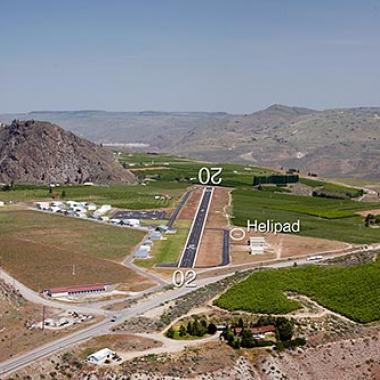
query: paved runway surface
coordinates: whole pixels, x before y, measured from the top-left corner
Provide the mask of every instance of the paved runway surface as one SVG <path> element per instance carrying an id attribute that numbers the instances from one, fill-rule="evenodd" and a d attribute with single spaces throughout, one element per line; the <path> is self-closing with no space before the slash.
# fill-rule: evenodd
<path id="1" fill-rule="evenodd" d="M 223 244 L 222 261 L 220 265 L 220 266 L 224 266 L 228 265 L 230 261 L 229 250 L 229 230 L 223 230 Z"/>
<path id="2" fill-rule="evenodd" d="M 119 219 L 151 219 L 149 220 L 165 219 L 166 215 L 165 211 L 158 211 L 152 210 L 154 211 L 118 211 L 113 214 L 112 218 Z"/>
<path id="3" fill-rule="evenodd" d="M 187 191 L 183 196 L 167 222 L 167 226 L 171 228 L 172 228 L 175 221 L 180 211 L 188 199 L 191 193 L 191 189 L 190 191 Z"/>
<path id="4" fill-rule="evenodd" d="M 194 220 L 183 252 L 179 263 L 179 267 L 193 268 L 195 264 L 195 261 L 203 233 L 204 227 L 207 217 L 213 193 L 213 187 L 206 187 L 203 192 L 202 198 L 201 200 Z"/>

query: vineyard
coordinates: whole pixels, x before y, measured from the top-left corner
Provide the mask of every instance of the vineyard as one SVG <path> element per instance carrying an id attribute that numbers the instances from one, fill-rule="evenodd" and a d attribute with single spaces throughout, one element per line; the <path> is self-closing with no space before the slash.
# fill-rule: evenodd
<path id="1" fill-rule="evenodd" d="M 380 294 L 380 259 L 375 262 L 351 267 L 329 267 L 313 266 L 272 270 L 264 270 L 253 274 L 247 279 L 231 288 L 214 302 L 218 306 L 230 310 L 242 310 L 255 313 L 272 314 L 283 314 L 299 309 L 300 305 L 297 301 L 286 298 L 285 292 L 294 292 L 308 296 L 326 308 L 341 314 L 357 322 L 366 323 L 380 319 L 380 310 L 379 306 Z"/>

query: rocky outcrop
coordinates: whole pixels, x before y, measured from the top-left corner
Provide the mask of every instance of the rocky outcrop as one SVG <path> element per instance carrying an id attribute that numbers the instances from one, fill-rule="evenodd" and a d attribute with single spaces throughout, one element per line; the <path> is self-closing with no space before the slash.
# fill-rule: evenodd
<path id="1" fill-rule="evenodd" d="M 63 184 L 81 184 L 87 182 L 91 182 L 99 184 L 120 183 L 131 183 L 135 181 L 134 175 L 122 167 L 114 157 L 113 153 L 105 149 L 101 146 L 79 137 L 72 133 L 64 130 L 58 126 L 51 123 L 31 120 L 27 121 L 15 121 L 10 124 L 0 128 L 0 182 L 5 183 L 40 184 L 58 183 Z"/>

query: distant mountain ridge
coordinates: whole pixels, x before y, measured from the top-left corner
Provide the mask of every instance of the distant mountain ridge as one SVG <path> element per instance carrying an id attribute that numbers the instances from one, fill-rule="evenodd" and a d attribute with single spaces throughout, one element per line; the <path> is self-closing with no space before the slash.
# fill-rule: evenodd
<path id="1" fill-rule="evenodd" d="M 89 182 L 104 184 L 117 182 L 130 183 L 135 181 L 134 176 L 117 162 L 111 152 L 91 142 L 48 122 L 41 122 L 32 120 L 26 121 L 15 121 L 10 124 L 0 128 L 0 183 L 42 184 L 57 183 L 78 184 Z"/>
<path id="2" fill-rule="evenodd" d="M 141 143 L 149 145 L 146 150 L 178 154 L 205 160 L 239 162 L 271 167 L 293 167 L 325 175 L 339 177 L 357 177 L 378 179 L 380 175 L 380 107 L 362 107 L 342 109 L 317 110 L 275 104 L 265 109 L 249 114 L 234 115 L 221 112 L 157 112 L 153 111 L 133 112 L 79 111 L 67 111 L 34 113 L 32 118 L 52 121 L 59 124 L 66 129 L 97 143 Z M 0 121 L 5 121 L 11 118 L 27 118 L 28 116 L 22 115 L 0 115 Z"/>

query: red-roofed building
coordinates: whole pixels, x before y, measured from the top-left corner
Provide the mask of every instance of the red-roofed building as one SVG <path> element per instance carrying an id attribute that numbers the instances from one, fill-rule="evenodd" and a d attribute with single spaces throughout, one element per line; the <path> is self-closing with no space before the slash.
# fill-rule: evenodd
<path id="1" fill-rule="evenodd" d="M 78 297 L 91 295 L 95 295 L 101 293 L 108 292 L 112 290 L 112 283 L 106 283 L 104 284 L 99 284 L 83 285 L 68 287 L 62 287 L 46 289 L 43 292 L 44 295 L 54 298 L 67 297 Z"/>

